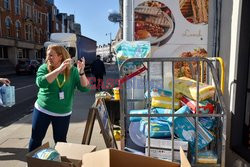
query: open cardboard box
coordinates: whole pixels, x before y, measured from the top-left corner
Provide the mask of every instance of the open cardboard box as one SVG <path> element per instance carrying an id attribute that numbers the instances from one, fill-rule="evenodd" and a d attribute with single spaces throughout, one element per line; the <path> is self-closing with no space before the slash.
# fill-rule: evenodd
<path id="1" fill-rule="evenodd" d="M 186 157 L 182 148 L 180 148 L 180 151 L 181 163 L 169 162 L 170 161 L 161 160 L 145 156 L 133 154 L 128 152 L 112 149 L 106 149 L 83 155 L 82 163 L 82 167 L 191 167 L 191 166 Z"/>
<path id="2" fill-rule="evenodd" d="M 70 143 L 66 143 L 58 142 L 55 147 L 55 148 L 59 153 L 61 156 L 61 162 L 47 160 L 43 160 L 31 157 L 36 153 L 36 152 L 42 149 L 49 148 L 49 143 L 46 143 L 33 151 L 27 154 L 26 155 L 28 167 L 81 167 L 82 160 L 81 159 L 84 154 L 92 152 L 96 150 L 96 146 L 88 145 L 76 144 Z"/>

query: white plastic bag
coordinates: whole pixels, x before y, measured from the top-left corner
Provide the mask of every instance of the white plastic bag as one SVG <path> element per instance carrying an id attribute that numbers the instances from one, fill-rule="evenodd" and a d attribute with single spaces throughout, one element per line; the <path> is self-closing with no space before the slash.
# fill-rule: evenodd
<path id="1" fill-rule="evenodd" d="M 1 92 L 0 90 L 2 100 L 1 99 L 0 101 L 0 105 L 4 106 L 2 107 L 10 107 L 14 105 L 15 103 L 15 88 L 14 86 L 6 85 L 4 84 L 1 88 Z M 1 100 L 2 102 L 2 104 L 1 104 Z"/>
<path id="2" fill-rule="evenodd" d="M 4 105 L 3 104 L 2 97 L 2 87 L 0 87 L 0 106 Z"/>

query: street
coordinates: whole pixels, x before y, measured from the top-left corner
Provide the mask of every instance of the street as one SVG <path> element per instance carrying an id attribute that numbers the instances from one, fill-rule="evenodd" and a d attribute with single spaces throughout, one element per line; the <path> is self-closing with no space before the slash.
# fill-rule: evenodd
<path id="1" fill-rule="evenodd" d="M 8 76 L 11 82 L 11 85 L 15 86 L 16 103 L 13 107 L 9 108 L 5 108 L 0 106 L 0 119 L 1 117 L 0 124 L 0 129 L 1 129 L 7 126 L 21 118 L 31 112 L 31 110 L 35 101 L 38 89 L 36 85 L 35 84 L 35 75 L 19 75 L 21 76 L 13 75 Z"/>

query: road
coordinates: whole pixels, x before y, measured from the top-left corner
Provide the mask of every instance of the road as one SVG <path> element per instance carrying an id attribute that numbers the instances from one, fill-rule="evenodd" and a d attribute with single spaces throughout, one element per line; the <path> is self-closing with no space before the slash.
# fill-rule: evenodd
<path id="1" fill-rule="evenodd" d="M 7 77 L 11 80 L 11 85 L 15 85 L 16 104 L 13 106 L 9 108 L 5 108 L 0 106 L 0 129 L 5 127 L 16 121 L 31 112 L 34 102 L 35 102 L 38 89 L 36 85 L 35 84 L 35 75 L 23 75 L 19 76 L 15 75 L 11 75 Z"/>

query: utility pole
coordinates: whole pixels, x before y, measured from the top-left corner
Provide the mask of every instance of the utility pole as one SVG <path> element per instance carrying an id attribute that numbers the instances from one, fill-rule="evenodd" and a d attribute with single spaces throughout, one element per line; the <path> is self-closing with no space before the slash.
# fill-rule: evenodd
<path id="1" fill-rule="evenodd" d="M 112 53 L 111 55 L 112 51 L 111 49 L 112 43 L 112 33 L 110 32 L 111 33 L 106 33 L 106 37 L 108 34 L 110 38 L 109 49 L 109 56 L 111 62 L 112 60 Z"/>

